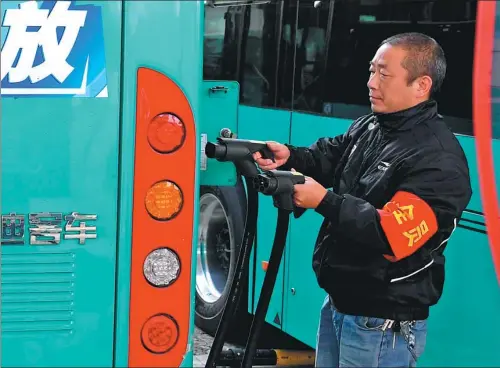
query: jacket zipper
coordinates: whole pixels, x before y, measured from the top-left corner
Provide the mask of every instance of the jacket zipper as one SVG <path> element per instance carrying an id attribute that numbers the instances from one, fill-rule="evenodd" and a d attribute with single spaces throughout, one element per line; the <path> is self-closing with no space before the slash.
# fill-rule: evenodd
<path id="1" fill-rule="evenodd" d="M 364 171 L 367 162 L 371 156 L 375 151 L 379 146 L 383 136 L 383 132 L 380 128 L 380 124 L 375 120 L 375 122 L 373 130 L 378 129 L 380 130 L 374 134 L 376 135 L 372 142 L 368 144 L 369 146 L 369 151 L 367 151 L 365 156 L 360 166 L 361 166 L 356 176 L 348 190 L 346 190 L 345 194 L 351 194 L 351 193 L 357 184 L 358 181 L 362 175 Z"/>

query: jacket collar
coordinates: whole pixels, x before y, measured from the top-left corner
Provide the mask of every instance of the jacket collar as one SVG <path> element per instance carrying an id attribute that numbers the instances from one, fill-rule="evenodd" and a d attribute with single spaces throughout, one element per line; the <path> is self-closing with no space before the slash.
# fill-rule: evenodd
<path id="1" fill-rule="evenodd" d="M 410 108 L 396 112 L 386 114 L 378 113 L 374 113 L 375 118 L 382 128 L 392 130 L 408 130 L 412 128 L 423 121 L 434 119 L 438 116 L 437 109 L 437 101 L 430 99 Z"/>

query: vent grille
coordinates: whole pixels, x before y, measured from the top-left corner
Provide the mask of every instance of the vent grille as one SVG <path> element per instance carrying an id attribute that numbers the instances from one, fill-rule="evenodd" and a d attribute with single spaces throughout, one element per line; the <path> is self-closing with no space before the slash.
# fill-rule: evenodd
<path id="1" fill-rule="evenodd" d="M 2 254 L 1 261 L 1 322 L 3 334 L 27 332 L 66 331 L 72 334 L 74 323 L 75 256 L 74 252 L 66 253 L 22 253 Z"/>

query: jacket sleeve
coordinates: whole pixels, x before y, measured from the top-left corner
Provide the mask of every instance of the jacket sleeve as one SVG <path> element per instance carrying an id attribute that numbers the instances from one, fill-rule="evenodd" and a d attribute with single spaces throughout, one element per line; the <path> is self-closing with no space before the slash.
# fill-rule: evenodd
<path id="1" fill-rule="evenodd" d="M 372 118 L 371 114 L 359 118 L 354 121 L 349 128 L 346 133 L 332 138 L 321 138 L 308 148 L 304 147 L 296 147 L 290 144 L 286 144 L 290 151 L 290 156 L 286 163 L 278 168 L 282 170 L 290 170 L 293 168 L 297 171 L 316 180 L 326 188 L 333 187 L 334 170 L 355 136 L 368 121 Z"/>
<path id="2" fill-rule="evenodd" d="M 352 243 L 344 246 L 358 246 L 360 252 L 379 253 L 391 261 L 397 261 L 413 254 L 427 243 L 433 236 L 438 237 L 433 244 L 443 244 L 448 239 L 463 211 L 466 207 L 472 194 L 468 169 L 466 162 L 455 154 L 441 153 L 425 157 L 418 162 L 398 185 L 394 196 L 381 208 L 376 208 L 365 200 L 349 195 L 337 195 L 330 190 L 316 209 L 316 211 L 331 221 L 333 231 L 339 233 L 344 237 L 356 240 Z"/>
<path id="3" fill-rule="evenodd" d="M 287 162 L 279 168 L 283 170 L 289 170 L 293 168 L 297 171 L 305 175 L 313 178 L 327 188 L 332 187 L 333 183 L 333 172 L 348 145 L 349 139 L 348 133 L 331 138 L 322 138 L 318 140 L 310 147 L 296 147 L 292 145 L 286 144 L 290 151 L 290 156 Z"/>

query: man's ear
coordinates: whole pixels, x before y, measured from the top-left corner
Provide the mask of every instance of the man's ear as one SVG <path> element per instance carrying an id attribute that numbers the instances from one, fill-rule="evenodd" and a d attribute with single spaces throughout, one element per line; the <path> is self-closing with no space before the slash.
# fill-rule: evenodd
<path id="1" fill-rule="evenodd" d="M 424 97 L 430 94 L 430 93 L 432 86 L 432 79 L 428 76 L 424 76 L 417 78 L 414 83 L 418 97 Z"/>

